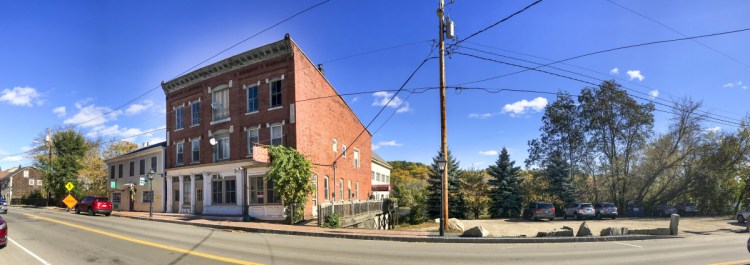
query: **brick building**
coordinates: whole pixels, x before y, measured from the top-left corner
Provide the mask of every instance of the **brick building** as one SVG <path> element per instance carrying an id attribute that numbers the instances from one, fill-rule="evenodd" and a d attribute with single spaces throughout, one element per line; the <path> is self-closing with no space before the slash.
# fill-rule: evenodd
<path id="1" fill-rule="evenodd" d="M 272 182 L 264 179 L 268 164 L 253 160 L 253 145 L 282 145 L 295 148 L 312 161 L 314 174 L 311 178 L 318 189 L 306 206 L 305 217 L 310 218 L 316 216 L 317 205 L 333 202 L 350 202 L 368 199 L 371 189 L 371 136 L 353 112 L 324 76 L 321 69 L 317 68 L 287 34 L 282 40 L 235 55 L 162 84 L 167 104 L 167 145 L 166 150 L 167 192 L 167 212 L 248 215 L 261 219 L 274 220 L 284 219 L 284 209 Z M 335 180 L 331 163 L 341 155 L 336 164 Z"/>
<path id="2" fill-rule="evenodd" d="M 10 202 L 10 199 L 20 199 L 25 195 L 33 191 L 43 189 L 42 172 L 35 168 L 30 166 L 26 167 L 17 167 L 1 172 L 0 173 L 0 194 Z"/>

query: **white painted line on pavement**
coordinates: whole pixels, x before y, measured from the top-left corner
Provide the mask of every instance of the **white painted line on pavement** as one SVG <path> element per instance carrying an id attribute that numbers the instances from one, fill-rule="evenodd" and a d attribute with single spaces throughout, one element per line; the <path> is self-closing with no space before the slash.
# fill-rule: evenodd
<path id="1" fill-rule="evenodd" d="M 15 241 L 8 237 L 8 240 L 12 243 L 16 245 L 33 257 L 39 261 L 43 264 L 48 265 L 52 265 L 29 250 L 19 244 Z"/>
<path id="2" fill-rule="evenodd" d="M 628 246 L 632 247 L 641 248 L 643 247 L 641 246 L 630 244 L 619 242 L 610 242 L 612 243 Z"/>

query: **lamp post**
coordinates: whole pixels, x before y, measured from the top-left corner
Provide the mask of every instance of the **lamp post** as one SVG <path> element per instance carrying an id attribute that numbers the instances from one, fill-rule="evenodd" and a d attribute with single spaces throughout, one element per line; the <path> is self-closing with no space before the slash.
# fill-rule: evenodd
<path id="1" fill-rule="evenodd" d="M 442 195 L 443 191 L 441 188 L 441 203 L 440 226 L 439 230 L 440 236 L 444 236 L 445 234 L 445 222 L 448 221 L 444 219 L 444 207 L 441 206 L 445 204 L 443 193 Z M 441 174 L 441 176 L 444 174 L 446 163 L 445 155 L 442 155 L 437 161 L 438 168 Z M 442 179 L 441 177 L 441 186 L 444 185 Z"/>
<path id="2" fill-rule="evenodd" d="M 150 193 L 149 204 L 150 204 L 149 211 L 149 218 L 152 218 L 153 216 L 153 202 L 154 198 L 153 193 L 153 178 L 156 173 L 152 167 L 147 175 L 147 176 L 149 180 L 150 189 Z"/>

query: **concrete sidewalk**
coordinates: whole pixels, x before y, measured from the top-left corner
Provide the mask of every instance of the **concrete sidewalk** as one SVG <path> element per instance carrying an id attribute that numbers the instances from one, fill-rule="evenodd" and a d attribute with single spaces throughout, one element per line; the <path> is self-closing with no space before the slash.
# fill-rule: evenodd
<path id="1" fill-rule="evenodd" d="M 293 225 L 255 221 L 256 222 L 243 222 L 242 217 L 234 216 L 221 216 L 199 215 L 167 213 L 154 213 L 153 218 L 149 218 L 149 212 L 138 212 L 116 211 L 111 215 L 126 218 L 199 226 L 227 230 L 236 230 L 249 232 L 304 236 L 369 240 L 376 240 L 410 242 L 441 243 L 551 243 L 574 242 L 595 242 L 679 238 L 674 236 L 628 235 L 623 236 L 587 237 L 503 237 L 467 238 L 456 235 L 449 235 L 442 237 L 433 232 L 410 231 L 376 230 L 341 228 L 337 229 L 323 228 L 312 225 Z"/>

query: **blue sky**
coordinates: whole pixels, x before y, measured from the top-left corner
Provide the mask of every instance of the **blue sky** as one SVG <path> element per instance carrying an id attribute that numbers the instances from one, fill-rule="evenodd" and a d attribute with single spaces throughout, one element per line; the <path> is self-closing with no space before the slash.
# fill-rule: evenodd
<path id="1" fill-rule="evenodd" d="M 0 168 L 31 163 L 20 154 L 33 145 L 32 139 L 49 127 L 79 124 L 123 105 L 205 59 L 320 1 L 100 1 L 76 2 L 41 1 L 0 1 L 0 122 L 4 128 L 0 142 Z M 750 1 L 613 1 L 660 23 L 659 24 L 606 1 L 544 1 L 519 15 L 464 42 L 459 51 L 519 63 L 467 49 L 473 48 L 544 63 L 591 52 L 620 46 L 683 37 L 665 26 L 689 36 L 749 28 Z M 281 39 L 287 32 L 315 63 L 323 63 L 327 77 L 340 93 L 397 89 L 431 50 L 431 40 L 437 39 L 437 1 L 387 1 L 371 2 L 334 0 L 292 19 L 224 53 L 208 63 Z M 668 100 L 687 96 L 704 102 L 705 110 L 736 120 L 749 113 L 750 86 L 750 31 L 722 36 L 628 49 L 573 60 L 556 66 L 602 79 L 616 79 L 630 89 Z M 510 150 L 512 158 L 522 164 L 527 155 L 527 141 L 538 136 L 542 108 L 555 97 L 547 94 L 508 92 L 492 94 L 484 92 L 448 90 L 448 143 L 463 167 L 486 167 L 497 159 L 496 153 L 504 146 Z M 373 146 L 384 159 L 429 162 L 440 145 L 439 97 L 436 90 L 411 95 L 403 104 L 390 106 L 372 125 Z M 165 127 L 164 93 L 157 89 L 103 118 L 76 127 L 88 137 L 122 138 Z M 461 39 L 525 7 L 534 1 L 457 1 L 446 8 Z M 523 89 L 553 92 L 563 90 L 576 94 L 587 84 L 531 71 L 465 86 L 469 87 Z M 453 86 L 520 70 L 512 67 L 455 54 L 446 59 L 447 83 Z M 372 119 L 389 95 L 383 92 L 344 97 L 365 125 Z M 438 86 L 438 62 L 430 59 L 406 88 L 433 87 Z M 128 139 L 140 143 L 164 140 L 164 130 Z M 669 122 L 669 115 L 656 112 L 656 130 L 663 133 Z M 706 123 L 706 129 L 732 131 L 732 125 Z M 348 58 L 352 55 L 400 45 L 400 47 Z M 402 92 L 394 102 L 404 101 L 409 94 Z M 395 112 L 382 129 L 376 130 Z"/>

